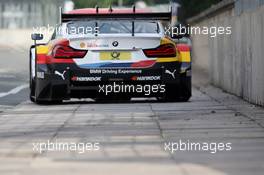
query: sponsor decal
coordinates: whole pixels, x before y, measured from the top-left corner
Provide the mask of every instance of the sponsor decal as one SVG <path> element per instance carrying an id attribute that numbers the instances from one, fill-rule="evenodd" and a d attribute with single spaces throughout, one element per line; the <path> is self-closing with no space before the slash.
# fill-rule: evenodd
<path id="1" fill-rule="evenodd" d="M 112 60 L 120 60 L 119 56 L 120 58 L 120 52 L 112 52 L 111 55 L 112 56 Z"/>
<path id="2" fill-rule="evenodd" d="M 101 47 L 109 47 L 109 45 L 107 44 L 98 44 L 95 42 L 90 42 L 92 43 L 87 43 L 87 48 Z"/>
<path id="3" fill-rule="evenodd" d="M 113 84 L 104 85 L 100 85 L 98 86 L 99 90 L 98 92 L 101 93 L 105 93 L 103 94 L 108 95 L 114 93 L 137 93 L 141 94 L 142 92 L 145 96 L 149 96 L 152 94 L 165 93 L 166 89 L 166 86 L 161 84 L 147 85 L 142 85 L 138 84 L 136 85 L 126 84 L 113 82 Z"/>
<path id="4" fill-rule="evenodd" d="M 175 70 L 171 72 L 170 70 L 166 70 L 165 73 L 170 75 L 174 78 L 172 79 L 175 79 L 176 68 Z"/>
<path id="5" fill-rule="evenodd" d="M 161 80 L 161 76 L 133 76 L 131 79 L 131 80 L 136 81 L 156 81 Z"/>
<path id="6" fill-rule="evenodd" d="M 61 73 L 59 71 L 55 71 L 55 74 L 59 76 L 64 80 L 65 80 L 65 76 L 66 70 Z"/>
<path id="7" fill-rule="evenodd" d="M 70 79 L 73 81 L 86 82 L 97 81 L 101 81 L 101 77 L 79 77 L 75 76 Z"/>
<path id="8" fill-rule="evenodd" d="M 80 43 L 80 48 L 85 48 L 85 43 L 83 42 Z"/>
<path id="9" fill-rule="evenodd" d="M 108 81 L 113 81 L 118 82 L 116 81 L 121 81 L 121 82 L 125 80 L 122 78 L 109 78 Z"/>
<path id="10" fill-rule="evenodd" d="M 117 47 L 119 45 L 118 41 L 115 41 L 111 44 L 115 47 Z"/>
<path id="11" fill-rule="evenodd" d="M 120 74 L 141 74 L 142 72 L 142 70 L 126 69 L 90 69 L 90 74 L 117 74 L 115 75 Z"/>
<path id="12" fill-rule="evenodd" d="M 37 78 L 42 79 L 46 78 L 45 77 L 45 73 L 43 72 L 37 72 Z"/>

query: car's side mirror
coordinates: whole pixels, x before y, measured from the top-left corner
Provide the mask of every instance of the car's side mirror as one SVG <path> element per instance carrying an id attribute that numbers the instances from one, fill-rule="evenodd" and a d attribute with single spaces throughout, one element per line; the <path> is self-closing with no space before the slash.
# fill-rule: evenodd
<path id="1" fill-rule="evenodd" d="M 44 38 L 43 34 L 35 33 L 33 34 L 31 34 L 31 39 L 35 41 L 40 40 L 42 40 Z"/>

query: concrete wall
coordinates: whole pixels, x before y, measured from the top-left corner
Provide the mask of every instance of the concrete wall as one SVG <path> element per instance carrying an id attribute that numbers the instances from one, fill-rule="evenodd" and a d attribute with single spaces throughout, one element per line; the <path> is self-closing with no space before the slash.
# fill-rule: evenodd
<path id="1" fill-rule="evenodd" d="M 31 34 L 35 32 L 31 29 L 0 29 L 0 47 L 5 46 L 10 47 L 19 48 L 24 50 L 28 50 L 33 43 L 33 42 L 31 39 Z M 44 39 L 39 42 L 44 43 L 48 42 L 51 37 L 52 33 L 47 33 L 44 35 Z"/>
<path id="2" fill-rule="evenodd" d="M 27 28 L 31 29 L 33 27 L 39 26 L 54 25 L 58 23 L 59 17 L 59 6 L 63 7 L 64 3 L 64 0 L 0 0 L 0 28 L 17 29 L 23 29 Z"/>
<path id="3" fill-rule="evenodd" d="M 237 95 L 255 104 L 264 105 L 264 8 L 263 3 L 261 3 L 253 9 L 247 10 L 238 10 L 238 7 L 234 6 L 227 6 L 224 8 L 219 8 L 215 13 L 212 11 L 207 11 L 207 14 L 199 16 L 190 20 L 191 23 L 196 26 L 232 26 L 232 35 L 222 35 L 215 38 L 208 37 L 207 35 L 192 35 L 193 43 L 193 53 L 194 65 L 201 67 L 209 71 L 211 83 L 229 92 Z M 238 1 L 236 3 L 242 3 Z"/>
<path id="4" fill-rule="evenodd" d="M 59 21 L 59 7 L 64 5 L 64 0 L 0 0 L 0 47 L 6 46 L 9 47 L 13 47 L 17 48 L 28 49 L 32 43 L 31 37 L 31 33 L 33 33 L 33 28 L 41 27 L 53 26 Z M 51 34 L 45 34 L 43 42 L 47 42 Z"/>

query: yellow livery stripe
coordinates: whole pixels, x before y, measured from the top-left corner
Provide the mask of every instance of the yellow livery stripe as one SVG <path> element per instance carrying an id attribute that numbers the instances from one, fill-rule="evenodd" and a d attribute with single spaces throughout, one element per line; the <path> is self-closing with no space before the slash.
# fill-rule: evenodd
<path id="1" fill-rule="evenodd" d="M 48 46 L 40 45 L 41 46 L 37 46 L 37 54 L 48 54 L 49 48 L 48 50 Z"/>
<path id="2" fill-rule="evenodd" d="M 162 38 L 160 43 L 161 45 L 166 44 L 171 44 L 175 45 L 175 43 L 173 41 L 168 38 L 164 37 L 165 38 Z"/>
<path id="3" fill-rule="evenodd" d="M 183 62 L 191 62 L 191 59 L 190 52 L 180 52 L 180 60 L 178 61 Z"/>
<path id="4" fill-rule="evenodd" d="M 158 62 L 174 62 L 178 61 L 178 58 L 176 57 L 171 57 L 167 58 L 159 58 L 155 61 Z"/>

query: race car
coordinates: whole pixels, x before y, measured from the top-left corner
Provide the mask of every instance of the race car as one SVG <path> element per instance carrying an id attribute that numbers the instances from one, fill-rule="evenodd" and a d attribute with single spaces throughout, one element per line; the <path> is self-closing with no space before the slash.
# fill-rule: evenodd
<path id="1" fill-rule="evenodd" d="M 43 35 L 38 33 L 32 34 L 32 38 L 36 43 L 30 47 L 30 100 L 36 103 L 48 103 L 53 102 L 58 103 L 73 98 L 112 99 L 122 99 L 129 100 L 133 97 L 157 97 L 157 99 L 165 101 L 188 101 L 191 96 L 191 62 L 190 49 L 188 45 L 175 43 L 170 37 L 166 35 L 163 24 L 171 20 L 171 12 L 154 13 L 133 8 L 131 9 L 104 9 L 99 7 L 92 9 L 79 9 L 66 13 L 61 13 L 60 18 L 61 22 L 57 27 L 49 42 L 42 45 L 36 42 L 43 39 Z"/>

